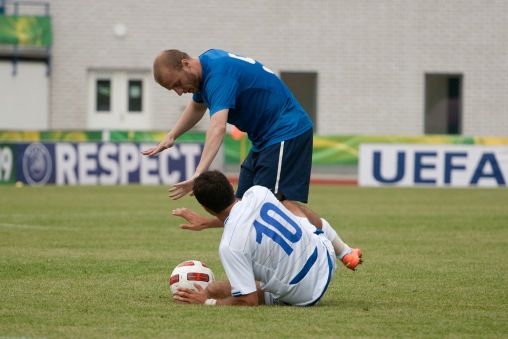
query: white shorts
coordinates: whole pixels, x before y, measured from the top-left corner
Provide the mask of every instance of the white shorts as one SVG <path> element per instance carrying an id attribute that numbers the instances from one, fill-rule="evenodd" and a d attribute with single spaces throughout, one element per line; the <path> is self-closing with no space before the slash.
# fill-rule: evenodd
<path id="1" fill-rule="evenodd" d="M 314 277 L 310 276 L 298 283 L 297 288 L 301 292 L 295 291 L 290 297 L 284 298 L 276 298 L 271 292 L 265 291 L 264 293 L 266 305 L 291 306 L 291 305 L 300 306 L 310 306 L 317 305 L 320 301 L 326 290 L 336 270 L 336 265 L 334 252 L 330 242 L 328 240 L 323 241 L 322 252 L 327 258 L 327 263 L 326 267 L 321 267 L 316 271 L 314 271 Z M 327 280 L 326 283 L 313 300 L 309 295 L 309 292 L 315 288 L 315 284 L 318 278 L 323 276 L 327 276 Z M 302 296 L 309 296 L 306 301 L 302 300 Z"/>

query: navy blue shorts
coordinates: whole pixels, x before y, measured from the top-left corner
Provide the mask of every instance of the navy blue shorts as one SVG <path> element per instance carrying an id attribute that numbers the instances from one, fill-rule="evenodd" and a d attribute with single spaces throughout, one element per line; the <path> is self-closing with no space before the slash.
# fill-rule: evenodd
<path id="1" fill-rule="evenodd" d="M 241 168 L 236 196 L 241 199 L 244 193 L 250 188 L 255 185 L 263 186 L 269 189 L 281 200 L 285 199 L 307 203 L 308 199 L 312 162 L 313 132 L 311 128 L 310 130 L 297 137 L 268 147 L 260 152 L 254 152 L 251 150 L 241 166 Z"/>

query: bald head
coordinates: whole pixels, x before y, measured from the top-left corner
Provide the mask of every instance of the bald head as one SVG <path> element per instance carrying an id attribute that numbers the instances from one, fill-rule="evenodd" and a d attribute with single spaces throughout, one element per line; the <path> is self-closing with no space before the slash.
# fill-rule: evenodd
<path id="1" fill-rule="evenodd" d="M 155 58 L 153 66 L 154 77 L 158 84 L 162 84 L 162 74 L 166 71 L 170 70 L 181 71 L 183 66 L 182 60 L 189 60 L 192 58 L 186 53 L 178 50 L 172 49 L 163 51 Z"/>
<path id="2" fill-rule="evenodd" d="M 154 61 L 153 68 L 155 81 L 163 87 L 171 91 L 175 91 L 179 95 L 187 93 L 198 93 L 202 74 L 202 68 L 199 58 L 193 58 L 186 53 L 178 50 L 166 50 L 158 54 Z"/>

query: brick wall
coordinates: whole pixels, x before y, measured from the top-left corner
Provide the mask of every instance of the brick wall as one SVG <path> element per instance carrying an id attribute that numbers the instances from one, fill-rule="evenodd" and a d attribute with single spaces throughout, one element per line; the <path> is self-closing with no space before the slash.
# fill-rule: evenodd
<path id="1" fill-rule="evenodd" d="M 162 49 L 177 48 L 196 56 L 210 48 L 221 48 L 257 59 L 277 73 L 281 71 L 318 71 L 318 134 L 376 134 L 423 135 L 424 117 L 424 76 L 426 72 L 463 74 L 463 135 L 508 136 L 508 2 L 503 0 L 430 0 L 422 1 L 390 0 L 244 1 L 234 0 L 185 2 L 170 0 L 141 1 L 123 0 L 81 1 L 51 0 L 54 36 L 52 66 L 50 112 L 50 129 L 86 129 L 87 89 L 86 75 L 89 69 L 133 69 L 150 70 L 154 56 Z M 170 128 L 191 97 L 170 93 L 152 82 L 149 86 L 153 129 Z M 112 26 L 120 22 L 126 25 L 128 32 L 124 38 L 115 38 Z M 206 129 L 207 118 L 197 128 Z"/>

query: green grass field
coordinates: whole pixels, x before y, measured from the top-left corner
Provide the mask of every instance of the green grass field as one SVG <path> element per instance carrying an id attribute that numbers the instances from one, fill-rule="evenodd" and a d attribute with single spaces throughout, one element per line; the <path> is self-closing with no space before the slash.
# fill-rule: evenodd
<path id="1" fill-rule="evenodd" d="M 312 186 L 309 206 L 327 218 L 345 241 L 363 250 L 365 262 L 356 273 L 340 266 L 320 306 L 306 308 L 261 306 L 256 308 L 181 305 L 174 302 L 168 289 L 168 277 L 175 265 L 184 260 L 197 259 L 206 262 L 214 271 L 217 279 L 226 279 L 217 252 L 221 229 L 195 232 L 180 230 L 177 225 L 184 220 L 171 216 L 171 209 L 184 206 L 202 210 L 190 196 L 175 202 L 166 197 L 167 187 L 122 186 L 116 187 L 26 187 L 1 186 L 0 191 L 0 338 L 318 338 L 357 337 L 370 338 L 506 338 L 508 334 L 508 189 L 430 189 L 362 188 L 347 186 Z"/>

